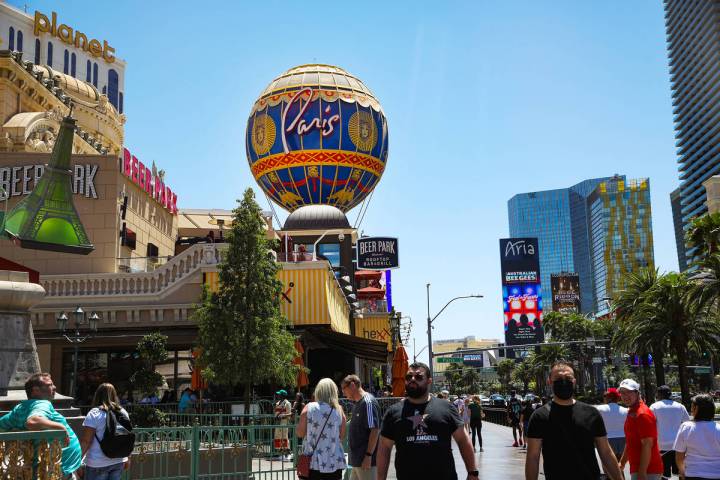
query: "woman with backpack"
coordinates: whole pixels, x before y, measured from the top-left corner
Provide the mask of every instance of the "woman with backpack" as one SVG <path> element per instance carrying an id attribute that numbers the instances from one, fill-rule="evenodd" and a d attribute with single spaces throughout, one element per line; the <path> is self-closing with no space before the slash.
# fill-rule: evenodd
<path id="1" fill-rule="evenodd" d="M 134 444 L 134 436 L 128 413 L 122 408 L 116 391 L 113 385 L 109 383 L 103 383 L 97 388 L 92 403 L 93 407 L 88 413 L 83 423 L 83 429 L 80 440 L 85 469 L 83 480 L 120 480 L 124 469 L 129 468 L 130 464 L 129 456 Z"/>

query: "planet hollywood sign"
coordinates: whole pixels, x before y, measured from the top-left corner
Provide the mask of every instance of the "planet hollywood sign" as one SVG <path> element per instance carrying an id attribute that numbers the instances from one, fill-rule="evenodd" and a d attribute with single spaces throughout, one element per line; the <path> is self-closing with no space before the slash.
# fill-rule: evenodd
<path id="1" fill-rule="evenodd" d="M 121 159 L 121 163 L 122 173 L 147 194 L 172 214 L 177 214 L 177 196 L 164 182 L 161 176 L 156 173 L 154 165 L 152 171 L 134 156 L 130 152 L 127 148 L 123 148 L 123 155 Z"/>

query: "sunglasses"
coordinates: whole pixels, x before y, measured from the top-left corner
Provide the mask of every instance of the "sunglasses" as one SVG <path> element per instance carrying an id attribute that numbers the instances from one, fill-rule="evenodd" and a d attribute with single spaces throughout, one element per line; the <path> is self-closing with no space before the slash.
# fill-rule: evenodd
<path id="1" fill-rule="evenodd" d="M 422 381 L 426 378 L 424 374 L 406 374 L 405 379 L 407 381 L 411 381 L 414 379 L 418 381 Z"/>

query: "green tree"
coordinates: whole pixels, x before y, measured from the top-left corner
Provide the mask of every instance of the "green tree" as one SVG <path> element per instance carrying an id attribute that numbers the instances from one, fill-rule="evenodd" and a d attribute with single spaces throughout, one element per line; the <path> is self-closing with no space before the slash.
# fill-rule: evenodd
<path id="1" fill-rule="evenodd" d="M 456 393 L 456 390 L 460 388 L 461 384 L 462 370 L 461 364 L 455 363 L 451 363 L 446 366 L 444 372 L 445 376 L 445 380 L 448 386 L 448 390 L 453 391 L 451 392 Z"/>
<path id="2" fill-rule="evenodd" d="M 521 384 L 523 393 L 527 393 L 529 384 L 536 378 L 536 369 L 532 362 L 533 362 L 533 358 L 527 358 L 515 366 L 511 376 L 512 380 Z"/>
<path id="3" fill-rule="evenodd" d="M 298 368 L 291 363 L 297 352 L 294 347 L 294 338 L 288 329 L 289 324 L 280 311 L 280 298 L 283 284 L 276 277 L 279 267 L 270 254 L 275 244 L 266 238 L 265 224 L 261 216 L 261 210 L 255 199 L 252 189 L 247 189 L 233 214 L 232 228 L 226 237 L 228 248 L 220 266 L 219 289 L 217 293 L 205 292 L 195 315 L 199 325 L 199 343 L 203 350 L 201 358 L 204 376 L 210 381 L 227 386 L 244 385 L 245 412 L 249 410 L 253 386 L 267 382 L 274 382 L 285 385 L 294 384 Z"/>
<path id="4" fill-rule="evenodd" d="M 686 241 L 689 247 L 696 248 L 695 257 L 700 259 L 700 261 L 718 252 L 718 248 L 720 245 L 720 212 L 716 212 L 703 215 L 692 220 L 689 228 L 686 234 Z"/>
<path id="5" fill-rule="evenodd" d="M 472 394 L 476 393 L 479 386 L 480 376 L 476 369 L 468 366 L 467 366 L 462 369 L 461 382 L 464 393 Z"/>
<path id="6" fill-rule="evenodd" d="M 133 373 L 130 378 L 130 383 L 134 391 L 138 392 L 144 397 L 157 393 L 158 389 L 164 385 L 164 377 L 156 371 L 156 366 L 167 359 L 167 336 L 157 332 L 143 336 L 136 346 L 140 362 L 140 368 Z M 166 423 L 166 415 L 151 405 L 141 405 L 133 411 L 133 422 L 142 427 L 157 427 Z"/>
<path id="7" fill-rule="evenodd" d="M 642 323 L 638 333 L 668 339 L 670 347 L 677 359 L 679 380 L 683 403 L 690 405 L 690 392 L 688 380 L 688 365 L 691 354 L 700 355 L 704 352 L 716 351 L 720 346 L 720 323 L 717 316 L 692 300 L 689 294 L 693 287 L 686 275 L 672 272 L 661 276 L 652 292 L 652 299 L 648 304 L 648 314 Z"/>
<path id="8" fill-rule="evenodd" d="M 496 371 L 499 378 L 501 384 L 505 392 L 509 391 L 509 386 L 511 382 L 512 377 L 512 373 L 516 366 L 516 362 L 511 359 L 505 359 L 498 362 L 496 366 Z"/>
<path id="9" fill-rule="evenodd" d="M 653 394 L 646 357 L 656 349 L 664 353 L 665 349 L 660 345 L 654 345 L 645 338 L 638 334 L 636 324 L 644 322 L 647 312 L 646 303 L 652 301 L 652 290 L 658 282 L 658 270 L 651 268 L 643 268 L 635 272 L 627 273 L 623 281 L 625 288 L 618 291 L 613 299 L 612 310 L 617 320 L 618 332 L 614 335 L 612 346 L 617 351 L 638 354 L 641 359 L 642 376 L 645 393 L 648 399 L 653 399 Z M 664 376 L 664 370 L 656 367 L 655 374 L 661 378 Z M 657 353 L 653 357 L 663 357 Z M 654 336 L 653 341 L 658 338 Z"/>

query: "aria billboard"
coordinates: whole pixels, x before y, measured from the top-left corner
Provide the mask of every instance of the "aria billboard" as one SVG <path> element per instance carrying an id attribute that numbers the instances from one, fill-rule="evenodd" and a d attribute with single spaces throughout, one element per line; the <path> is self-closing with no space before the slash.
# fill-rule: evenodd
<path id="1" fill-rule="evenodd" d="M 566 313 L 580 313 L 580 296 L 579 275 L 572 273 L 562 273 L 560 274 L 551 274 L 552 310 L 557 312 Z"/>
<path id="2" fill-rule="evenodd" d="M 542 322 L 542 295 L 540 281 L 538 244 L 537 238 L 511 238 L 509 239 L 500 239 L 500 249 L 503 299 L 505 342 L 507 346 L 540 343 L 544 338 Z M 508 358 L 524 357 L 529 353 L 529 349 L 507 349 Z"/>

